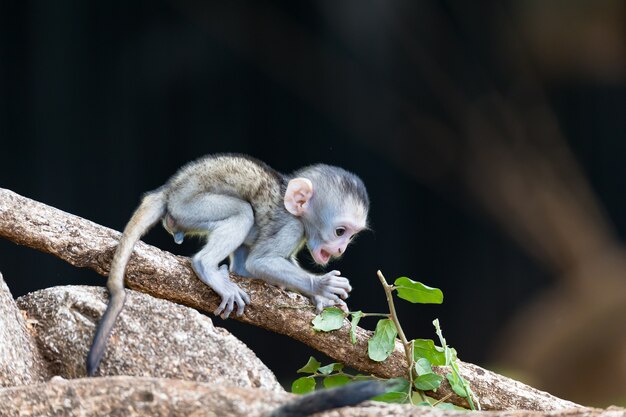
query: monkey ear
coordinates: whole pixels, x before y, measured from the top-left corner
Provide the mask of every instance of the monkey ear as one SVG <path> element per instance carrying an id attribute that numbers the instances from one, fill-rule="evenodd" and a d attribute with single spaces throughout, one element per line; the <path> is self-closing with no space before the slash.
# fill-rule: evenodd
<path id="1" fill-rule="evenodd" d="M 313 195 L 313 186 L 311 180 L 304 178 L 296 178 L 289 181 L 284 198 L 284 204 L 287 211 L 296 216 L 302 216 L 306 211 L 310 200 Z"/>

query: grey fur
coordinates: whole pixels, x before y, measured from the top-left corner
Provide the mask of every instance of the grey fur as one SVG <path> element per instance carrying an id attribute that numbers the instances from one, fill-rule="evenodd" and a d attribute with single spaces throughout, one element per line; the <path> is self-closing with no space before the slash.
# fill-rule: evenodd
<path id="1" fill-rule="evenodd" d="M 318 310 L 331 305 L 346 306 L 344 301 L 351 289 L 348 280 L 335 271 L 318 276 L 299 268 L 294 256 L 307 244 L 311 251 L 339 238 L 335 236 L 338 219 L 354 219 L 356 232 L 365 227 L 369 201 L 364 185 L 358 177 L 340 168 L 321 164 L 306 167 L 289 176 L 283 176 L 262 162 L 244 155 L 232 154 L 205 156 L 182 167 L 163 187 L 146 194 L 125 229 L 113 259 L 107 284 L 110 294 L 109 304 L 99 326 L 87 359 L 88 374 L 93 375 L 104 353 L 106 341 L 123 306 L 124 298 L 124 271 L 136 241 L 159 220 L 179 244 L 185 235 L 206 235 L 206 244 L 192 259 L 192 266 L 199 278 L 219 294 L 223 300 L 214 313 L 226 318 L 234 311 L 239 315 L 243 314 L 245 305 L 250 302 L 249 296 L 230 279 L 227 267 L 218 265 L 229 256 L 231 263 L 230 270 L 238 275 L 259 278 L 276 285 L 298 291 L 312 298 Z M 286 210 L 284 200 L 288 182 L 295 177 L 309 179 L 315 186 L 306 214 L 297 217 Z M 340 248 L 334 256 L 343 254 Z"/>

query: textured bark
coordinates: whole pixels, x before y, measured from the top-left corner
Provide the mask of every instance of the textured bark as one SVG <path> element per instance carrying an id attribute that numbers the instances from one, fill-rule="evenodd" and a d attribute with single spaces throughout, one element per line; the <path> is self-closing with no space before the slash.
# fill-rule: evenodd
<path id="1" fill-rule="evenodd" d="M 291 394 L 238 387 L 228 387 L 212 384 L 166 379 L 118 376 L 120 377 L 89 378 L 72 380 L 54 379 L 47 384 L 0 389 L 0 415 L 8 417 L 34 417 L 44 415 L 67 416 L 116 416 L 137 417 L 143 416 L 158 417 L 172 417 L 179 416 L 260 417 L 292 398 Z M 420 416 L 439 417 L 466 417 L 468 412 L 404 405 L 367 402 L 361 406 L 341 409 L 315 415 L 322 417 L 416 417 Z M 605 410 L 581 408 L 550 412 L 524 411 L 476 412 L 472 416 L 483 417 L 626 417 L 626 410 L 615 408 Z"/>
<path id="2" fill-rule="evenodd" d="M 0 189 L 0 235 L 19 244 L 53 254 L 75 266 L 91 268 L 102 275 L 106 275 L 120 233 L 46 205 L 18 195 L 8 190 Z M 367 357 L 367 341 L 371 332 L 361 329 L 357 330 L 357 344 L 350 343 L 347 324 L 340 330 L 329 333 L 315 333 L 310 323 L 315 315 L 314 309 L 306 297 L 268 285 L 262 281 L 245 279 L 233 276 L 233 280 L 250 294 L 252 302 L 239 320 L 292 337 L 359 371 L 385 377 L 391 377 L 405 374 L 407 365 L 399 341 L 394 352 L 383 364 L 372 361 Z M 214 311 L 218 304 L 218 296 L 195 276 L 187 258 L 173 255 L 139 241 L 127 268 L 126 284 L 131 288 L 208 312 Z M 473 365 L 460 363 L 462 375 L 469 381 L 485 409 L 509 409 L 550 410 L 576 407 L 574 403 L 568 402 Z M 467 402 L 454 395 L 446 382 L 436 393 L 429 394 L 436 398 L 452 395 L 448 401 L 462 405 Z M 446 373 L 441 367 L 437 372 Z"/>
<path id="3" fill-rule="evenodd" d="M 50 377 L 45 362 L 36 345 L 35 338 L 31 335 L 28 324 L 20 312 L 1 274 L 0 275 L 0 387 L 30 384 L 42 381 Z"/>
<path id="4" fill-rule="evenodd" d="M 130 375 L 135 376 L 164 377 L 223 385 L 284 391 L 272 373 L 249 348 L 227 331 L 214 326 L 211 319 L 190 308 L 127 289 L 125 305 L 108 342 L 104 358 L 98 370 L 98 376 Z M 95 327 L 106 307 L 106 291 L 101 287 L 78 286 L 50 287 L 17 299 L 18 305 L 34 323 L 33 328 L 40 350 L 49 363 L 52 374 L 67 378 L 86 377 L 85 359 L 95 331 Z"/>

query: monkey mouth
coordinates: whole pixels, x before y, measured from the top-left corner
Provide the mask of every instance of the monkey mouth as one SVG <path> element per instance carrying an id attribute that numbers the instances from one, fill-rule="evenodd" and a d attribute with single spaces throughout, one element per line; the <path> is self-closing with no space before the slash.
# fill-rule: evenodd
<path id="1" fill-rule="evenodd" d="M 313 252 L 313 257 L 316 262 L 317 263 L 321 265 L 326 265 L 329 261 L 331 257 L 331 254 L 327 251 L 322 248 Z"/>

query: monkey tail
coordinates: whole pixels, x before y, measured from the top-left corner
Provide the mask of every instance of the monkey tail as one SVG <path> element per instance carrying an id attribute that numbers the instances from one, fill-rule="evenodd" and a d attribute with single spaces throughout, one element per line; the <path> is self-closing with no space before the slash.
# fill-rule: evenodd
<path id="1" fill-rule="evenodd" d="M 86 367 L 88 376 L 93 376 L 103 357 L 107 341 L 117 318 L 123 307 L 125 298 L 124 285 L 124 275 L 127 264 L 132 254 L 135 243 L 156 223 L 165 215 L 166 209 L 165 193 L 160 189 L 145 195 L 140 205 L 134 213 L 126 226 L 119 242 L 111 264 L 107 285 L 110 296 L 106 310 L 100 321 L 91 347 L 87 357 Z"/>
<path id="2" fill-rule="evenodd" d="M 352 383 L 336 388 L 321 390 L 305 395 L 290 402 L 282 406 L 270 413 L 267 417 L 303 417 L 324 411 L 347 406 L 353 406 L 388 391 L 390 387 L 388 383 L 374 380 L 366 380 Z"/>

